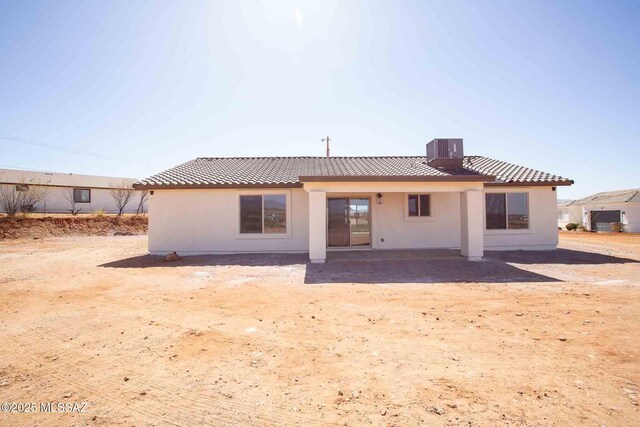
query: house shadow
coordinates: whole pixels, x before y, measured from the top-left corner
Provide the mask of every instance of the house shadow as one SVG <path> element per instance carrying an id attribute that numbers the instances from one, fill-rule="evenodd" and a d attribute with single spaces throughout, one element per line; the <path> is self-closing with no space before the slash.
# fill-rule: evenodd
<path id="1" fill-rule="evenodd" d="M 485 257 L 486 259 L 519 264 L 550 264 L 581 265 L 617 264 L 636 263 L 640 263 L 640 260 L 618 257 L 597 253 L 572 250 L 559 248 L 555 250 L 543 251 L 485 251 Z"/>
<path id="2" fill-rule="evenodd" d="M 244 254 L 222 255 L 204 255 L 184 256 L 180 260 L 169 262 L 165 261 L 163 256 L 144 255 L 126 258 L 102 264 L 97 267 L 110 268 L 147 268 L 170 267 L 218 266 L 274 266 L 303 265 L 308 262 L 308 255 L 304 253 L 299 254 Z"/>
<path id="3" fill-rule="evenodd" d="M 122 259 L 98 265 L 104 268 L 146 268 L 216 266 L 242 266 L 255 267 L 268 266 L 273 267 L 298 265 L 305 269 L 304 283 L 313 285 L 337 283 L 353 283 L 372 284 L 395 283 L 543 283 L 562 282 L 559 279 L 534 272 L 511 264 L 560 264 L 571 265 L 640 263 L 640 261 L 594 253 L 563 249 L 552 251 L 500 251 L 486 252 L 483 261 L 475 262 L 466 260 L 456 251 L 439 250 L 435 251 L 375 251 L 334 253 L 324 264 L 308 263 L 308 254 L 247 254 L 186 256 L 177 261 L 167 263 L 162 256 L 143 255 Z"/>
<path id="4" fill-rule="evenodd" d="M 273 267 L 299 265 L 305 269 L 304 284 L 356 283 L 452 283 L 540 282 L 558 282 L 559 280 L 512 266 L 505 262 L 492 260 L 477 262 L 471 262 L 459 256 L 440 258 L 408 258 L 386 259 L 382 258 L 358 259 L 346 257 L 342 259 L 329 259 L 325 264 L 316 264 L 308 262 L 308 254 L 236 254 L 232 255 L 208 255 L 186 256 L 177 261 L 168 262 L 161 256 L 144 255 L 126 258 L 102 264 L 98 267 L 130 269 L 229 266 L 243 266 L 254 267 L 269 266 Z"/>
<path id="5" fill-rule="evenodd" d="M 539 283 L 546 282 L 560 282 L 561 280 L 512 266 L 505 262 L 489 260 L 478 262 L 469 261 L 461 259 L 418 259 L 396 260 L 369 260 L 331 261 L 324 264 L 307 264 L 304 284 L 354 283 L 365 284 L 402 283 L 490 283 L 513 282 Z"/>
<path id="6" fill-rule="evenodd" d="M 407 250 L 333 253 L 326 264 L 307 264 L 305 283 L 310 284 L 339 283 L 500 283 L 516 282 L 527 283 L 562 282 L 559 279 L 531 271 L 524 267 L 512 264 L 534 265 L 532 264 L 590 265 L 636 263 L 640 261 L 632 259 L 566 249 L 559 249 L 547 251 L 486 251 L 482 262 L 471 262 L 460 256 L 458 251 L 444 250 Z"/>

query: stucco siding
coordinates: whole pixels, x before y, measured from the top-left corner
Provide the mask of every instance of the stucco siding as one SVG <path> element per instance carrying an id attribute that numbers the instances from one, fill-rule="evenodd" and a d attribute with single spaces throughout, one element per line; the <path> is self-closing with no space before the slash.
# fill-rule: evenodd
<path id="1" fill-rule="evenodd" d="M 309 193 L 302 189 L 267 189 L 245 190 L 223 189 L 177 189 L 173 190 L 155 190 L 149 199 L 149 249 L 152 254 L 164 254 L 174 251 L 184 254 L 222 253 L 309 252 Z M 461 248 L 461 199 L 459 191 L 448 192 L 423 190 L 411 193 L 426 193 L 431 195 L 431 217 L 409 218 L 407 214 L 407 192 L 382 192 L 382 204 L 377 203 L 377 193 L 365 192 L 349 193 L 353 196 L 370 198 L 371 222 L 371 245 L 373 249 L 448 248 Z M 486 189 L 487 192 L 527 192 L 529 196 L 529 216 L 530 226 L 528 230 L 484 230 L 484 247 L 488 250 L 513 249 L 554 249 L 557 244 L 557 227 L 556 194 L 550 187 L 507 187 Z M 239 235 L 239 198 L 240 194 L 286 194 L 288 198 L 288 228 L 286 236 Z M 344 193 L 327 192 L 326 197 L 344 196 Z M 484 208 L 473 213 L 481 216 L 484 225 Z"/>
<path id="2" fill-rule="evenodd" d="M 561 229 L 565 229 L 566 225 L 570 223 L 581 224 L 582 222 L 582 211 L 580 205 L 571 205 L 567 206 L 562 206 L 558 207 L 558 225 Z M 562 216 L 559 214 L 562 213 Z"/>
<path id="3" fill-rule="evenodd" d="M 60 213 L 69 213 L 71 205 L 65 197 L 66 192 L 72 187 L 48 187 L 46 200 L 35 205 L 35 212 Z M 108 189 L 98 188 L 91 188 L 91 202 L 87 203 L 76 203 L 76 209 L 81 209 L 79 213 L 88 213 L 102 210 L 106 213 L 117 213 L 118 209 Z M 124 213 L 134 213 L 138 206 L 140 199 L 141 191 L 134 191 L 134 195 L 125 208 Z M 3 187 L 15 187 L 14 183 L 9 185 L 3 185 Z M 80 186 L 77 188 L 85 188 Z"/>
<path id="4" fill-rule="evenodd" d="M 286 252 L 308 252 L 308 194 L 300 189 L 243 191 L 233 190 L 208 190 L 189 189 L 187 190 L 155 190 L 153 195 L 149 195 L 149 251 L 153 254 L 163 254 L 174 251 L 184 254 L 215 253 Z M 268 235 L 247 235 L 239 236 L 239 215 L 238 206 L 240 194 L 287 194 L 290 207 L 287 211 L 288 231 L 289 237 L 272 237 Z"/>
<path id="5" fill-rule="evenodd" d="M 383 205 L 375 204 L 375 196 L 373 210 L 373 233 L 372 238 L 373 248 L 384 249 L 427 248 L 460 248 L 460 196 L 458 192 L 438 192 L 430 193 L 424 190 L 424 193 L 431 194 L 431 217 L 408 218 L 406 214 L 407 205 L 406 198 L 408 193 L 383 193 Z"/>
<path id="6" fill-rule="evenodd" d="M 585 225 L 589 230 L 591 226 L 590 215 L 590 211 L 611 210 L 620 210 L 622 214 L 622 222 L 624 227 L 623 230 L 627 232 L 640 232 L 640 202 L 622 202 L 620 203 L 600 203 L 586 204 L 582 205 L 582 211 Z"/>
<path id="7" fill-rule="evenodd" d="M 484 246 L 486 250 L 503 250 L 522 249 L 537 250 L 556 249 L 558 242 L 557 217 L 557 192 L 546 186 L 544 187 L 493 187 L 485 189 L 485 193 L 528 192 L 529 216 L 529 229 L 517 230 L 487 230 L 485 225 Z"/>

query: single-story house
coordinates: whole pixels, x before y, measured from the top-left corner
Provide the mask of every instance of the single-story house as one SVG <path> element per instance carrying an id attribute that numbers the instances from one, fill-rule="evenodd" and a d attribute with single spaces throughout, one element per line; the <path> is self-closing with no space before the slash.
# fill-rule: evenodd
<path id="1" fill-rule="evenodd" d="M 28 191 L 30 186 L 45 188 L 46 190 L 44 199 L 28 207 L 29 211 L 47 213 L 69 213 L 73 204 L 80 214 L 101 211 L 108 213 L 118 213 L 118 207 L 111 193 L 111 189 L 128 189 L 133 191 L 131 198 L 125 206 L 123 213 L 142 213 L 146 211 L 146 196 L 142 190 L 135 190 L 132 185 L 139 180 L 131 178 L 97 176 L 66 173 L 46 172 L 10 169 L 0 169 L 0 186 L 5 190 L 15 192 Z M 0 203 L 0 213 L 4 211 Z"/>
<path id="2" fill-rule="evenodd" d="M 582 224 L 590 231 L 611 231 L 610 223 L 623 223 L 623 231 L 630 232 L 640 232 L 640 189 L 629 189 L 597 193 L 574 201 L 568 205 L 574 213 L 571 216 L 577 216 L 576 220 L 572 219 L 567 222 L 572 222 Z M 559 212 L 565 208 L 558 205 Z M 560 225 L 560 212 L 559 217 L 558 226 L 565 227 Z"/>
<path id="3" fill-rule="evenodd" d="M 577 204 L 575 200 L 568 200 L 566 201 L 558 202 L 558 208 L 557 212 L 558 216 L 558 228 L 565 229 L 567 224 L 571 223 L 578 224 L 582 224 L 582 211 L 581 206 Z"/>
<path id="4" fill-rule="evenodd" d="M 426 156 L 313 157 L 207 157 L 197 158 L 143 180 L 133 187 L 149 190 L 149 252 L 160 256 L 175 251 L 181 254 L 212 254 L 282 252 L 308 252 L 311 262 L 325 262 L 327 251 L 364 249 L 454 248 L 470 259 L 481 259 L 484 250 L 502 250 L 521 249 L 540 250 L 555 249 L 558 241 L 556 214 L 556 186 L 572 185 L 573 180 L 482 156 L 463 156 L 463 139 L 435 139 L 428 144 Z"/>

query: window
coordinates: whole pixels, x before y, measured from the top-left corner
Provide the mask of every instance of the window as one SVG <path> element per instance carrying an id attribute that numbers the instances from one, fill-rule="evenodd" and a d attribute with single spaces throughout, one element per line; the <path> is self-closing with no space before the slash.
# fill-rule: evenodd
<path id="1" fill-rule="evenodd" d="M 408 195 L 408 213 L 409 217 L 430 217 L 430 194 L 420 194 L 418 195 Z"/>
<path id="2" fill-rule="evenodd" d="M 240 233 L 245 234 L 282 234 L 286 233 L 286 195 L 240 195 Z"/>
<path id="3" fill-rule="evenodd" d="M 29 190 L 29 186 L 24 184 L 16 184 L 15 189 L 18 192 L 25 192 Z"/>
<path id="4" fill-rule="evenodd" d="M 485 194 L 486 226 L 487 229 L 506 229 L 506 196 L 504 193 L 492 194 Z"/>
<path id="5" fill-rule="evenodd" d="M 79 203 L 90 203 L 91 199 L 91 191 L 90 189 L 86 189 L 74 188 L 73 193 L 74 202 Z"/>
<path id="6" fill-rule="evenodd" d="M 497 229 L 529 229 L 528 218 L 528 197 L 527 193 L 488 193 L 485 195 L 486 227 L 488 230 Z"/>
<path id="7" fill-rule="evenodd" d="M 568 221 L 569 217 L 569 213 L 561 210 L 559 210 L 558 213 L 558 221 Z"/>
<path id="8" fill-rule="evenodd" d="M 286 233 L 286 195 L 266 195 L 263 197 L 264 225 L 264 233 L 268 233 L 281 234 Z"/>
<path id="9" fill-rule="evenodd" d="M 528 229 L 528 200 L 527 193 L 507 193 L 507 200 L 508 229 Z"/>

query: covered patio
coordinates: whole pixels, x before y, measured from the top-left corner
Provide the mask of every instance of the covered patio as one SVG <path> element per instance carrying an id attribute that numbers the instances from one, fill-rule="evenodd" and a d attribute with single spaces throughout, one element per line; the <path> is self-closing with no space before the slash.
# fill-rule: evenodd
<path id="1" fill-rule="evenodd" d="M 322 263 L 326 260 L 349 259 L 428 259 L 464 257 L 470 260 L 480 260 L 483 255 L 483 234 L 484 188 L 485 176 L 469 175 L 471 176 L 445 177 L 395 177 L 356 177 L 350 179 L 342 176 L 340 182 L 327 177 L 300 177 L 304 190 L 308 193 L 309 207 L 309 252 L 311 263 Z M 337 211 L 334 206 L 342 198 L 347 206 L 357 200 L 366 202 L 369 233 L 364 239 L 349 229 L 352 219 L 348 213 L 342 217 L 347 229 L 342 245 L 332 232 L 332 225 L 341 222 L 334 219 Z M 427 216 L 412 216 L 407 213 L 409 199 L 426 194 L 434 203 Z M 362 226 L 358 223 L 358 233 L 363 233 Z"/>

